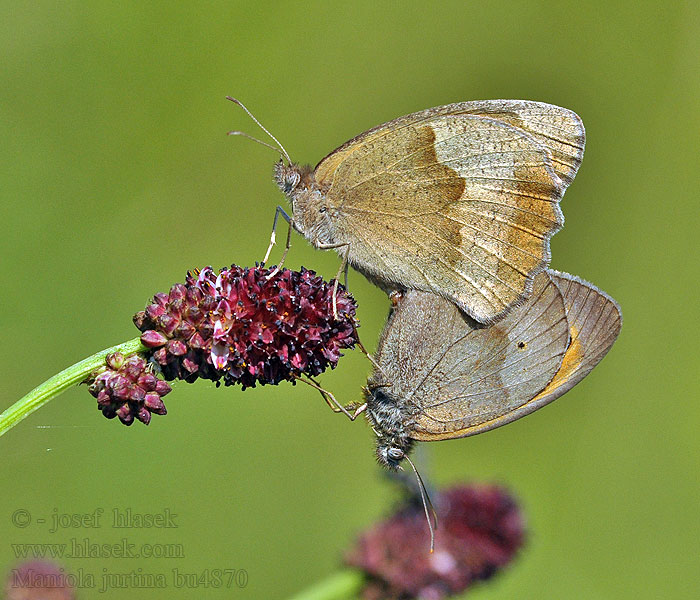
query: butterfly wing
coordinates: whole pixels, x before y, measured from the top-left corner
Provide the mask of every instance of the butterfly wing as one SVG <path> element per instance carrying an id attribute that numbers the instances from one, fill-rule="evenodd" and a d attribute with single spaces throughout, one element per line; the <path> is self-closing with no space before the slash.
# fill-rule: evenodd
<path id="1" fill-rule="evenodd" d="M 393 397 L 405 399 L 410 396 L 415 388 L 415 382 L 426 377 L 431 368 L 435 366 L 449 349 L 453 345 L 464 335 L 465 328 L 479 328 L 479 324 L 461 313 L 453 304 L 439 296 L 427 292 L 409 291 L 404 293 L 397 306 L 391 313 L 380 336 L 374 359 L 381 369 L 375 369 L 368 381 L 368 388 L 388 387 Z"/>
<path id="2" fill-rule="evenodd" d="M 407 288 L 434 292 L 451 300 L 476 320 L 488 323 L 496 321 L 529 296 L 534 275 L 549 264 L 549 238 L 563 225 L 563 218 L 558 203 L 580 159 L 568 158 L 567 168 L 555 169 L 554 152 L 542 143 L 560 120 L 574 113 L 548 105 L 497 100 L 493 103 L 465 103 L 432 109 L 389 122 L 352 140 L 324 159 L 315 169 L 315 180 L 325 192 L 338 241 L 350 241 L 349 260 L 353 266 L 386 289 Z M 527 124 L 530 130 L 509 123 L 505 118 Z M 517 107 L 526 104 L 530 110 L 518 115 Z M 549 125 L 543 115 L 549 110 L 553 113 Z"/>
<path id="3" fill-rule="evenodd" d="M 496 119 L 519 128 L 527 132 L 550 153 L 554 170 L 567 187 L 574 178 L 582 161 L 585 145 L 585 130 L 581 118 L 573 111 L 553 105 L 539 102 L 516 100 L 486 100 L 461 103 L 453 106 L 453 110 L 460 110 L 467 114 L 475 114 Z"/>
<path id="4" fill-rule="evenodd" d="M 622 322 L 621 310 L 616 301 L 593 285 L 570 274 L 549 270 L 550 275 L 562 292 L 569 322 L 571 340 L 559 370 L 547 387 L 528 403 L 534 410 L 558 398 L 582 380 L 602 359 L 610 349 L 620 333 Z"/>
<path id="5" fill-rule="evenodd" d="M 465 431 L 477 429 L 515 413 L 550 382 L 560 366 L 569 342 L 569 331 L 562 294 L 545 272 L 536 277 L 533 294 L 526 304 L 516 309 L 494 326 L 484 327 L 463 316 L 453 304 L 435 295 L 418 292 L 407 292 L 388 324 L 376 357 L 387 381 L 392 383 L 385 396 L 400 399 L 412 438 L 419 440 L 443 439 L 468 435 Z M 433 337 L 425 337 L 426 333 L 434 333 Z"/>

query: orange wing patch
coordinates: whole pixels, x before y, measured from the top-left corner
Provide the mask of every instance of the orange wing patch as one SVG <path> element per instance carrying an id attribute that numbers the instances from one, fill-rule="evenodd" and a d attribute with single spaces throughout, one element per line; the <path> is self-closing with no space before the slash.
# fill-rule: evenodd
<path id="1" fill-rule="evenodd" d="M 585 356 L 584 352 L 585 350 L 578 338 L 579 330 L 574 326 L 570 325 L 571 335 L 571 342 L 565 354 L 560 368 L 546 388 L 535 397 L 530 402 L 536 401 L 546 395 L 552 393 L 561 386 L 564 385 L 580 366 Z"/>

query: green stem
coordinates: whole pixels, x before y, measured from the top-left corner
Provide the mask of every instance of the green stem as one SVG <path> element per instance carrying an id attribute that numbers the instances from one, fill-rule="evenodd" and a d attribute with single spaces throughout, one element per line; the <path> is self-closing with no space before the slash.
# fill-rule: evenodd
<path id="1" fill-rule="evenodd" d="M 346 569 L 337 572 L 299 593 L 293 596 L 290 600 L 347 600 L 350 598 L 356 598 L 359 594 L 365 581 L 364 573 L 354 570 Z"/>
<path id="2" fill-rule="evenodd" d="M 93 372 L 105 365 L 105 356 L 118 351 L 127 356 L 146 350 L 138 337 L 128 341 L 101 351 L 71 366 L 52 377 L 27 394 L 0 415 L 0 436 L 16 425 L 30 414 L 70 387 L 83 381 Z"/>

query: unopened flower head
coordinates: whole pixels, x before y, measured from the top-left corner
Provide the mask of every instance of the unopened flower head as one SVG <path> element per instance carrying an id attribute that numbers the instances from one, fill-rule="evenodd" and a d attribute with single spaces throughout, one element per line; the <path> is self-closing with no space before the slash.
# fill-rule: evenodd
<path id="1" fill-rule="evenodd" d="M 89 381 L 89 392 L 97 398 L 98 408 L 108 418 L 119 417 L 120 421 L 126 425 L 131 425 L 136 419 L 148 425 L 151 419 L 151 414 L 165 415 L 167 411 L 162 398 L 171 391 L 170 385 L 165 381 L 156 377 L 146 359 L 136 354 L 126 358 L 119 352 L 106 356 L 107 368 Z"/>

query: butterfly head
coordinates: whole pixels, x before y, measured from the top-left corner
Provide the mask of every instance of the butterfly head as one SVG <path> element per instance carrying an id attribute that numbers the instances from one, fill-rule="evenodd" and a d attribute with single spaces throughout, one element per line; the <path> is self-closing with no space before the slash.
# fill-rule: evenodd
<path id="1" fill-rule="evenodd" d="M 396 444 L 396 440 L 390 440 L 380 437 L 377 446 L 376 452 L 378 461 L 387 468 L 394 471 L 402 469 L 401 462 L 406 459 L 410 448 L 405 449 Z"/>
<path id="2" fill-rule="evenodd" d="M 333 223 L 329 215 L 329 206 L 323 192 L 316 183 L 313 170 L 310 166 L 301 166 L 294 163 L 287 163 L 280 161 L 275 164 L 274 178 L 278 186 L 288 199 L 292 209 L 292 215 L 295 229 L 301 233 L 316 247 L 323 244 L 332 244 L 336 242 Z"/>
<path id="3" fill-rule="evenodd" d="M 403 470 L 402 461 L 406 461 L 414 472 L 416 476 L 430 532 L 430 552 L 434 550 L 434 529 L 437 525 L 436 516 L 423 481 L 409 454 L 415 441 L 410 436 L 412 426 L 410 413 L 400 396 L 394 393 L 392 385 L 382 381 L 381 377 L 375 372 L 368 382 L 368 386 L 364 390 L 367 407 L 364 414 L 378 437 L 376 455 L 379 463 L 391 471 Z M 431 520 L 430 511 L 432 511 L 435 523 Z"/>
<path id="4" fill-rule="evenodd" d="M 299 204 L 308 202 L 309 197 L 317 195 L 317 187 L 314 182 L 313 171 L 310 166 L 301 166 L 294 163 L 285 163 L 282 159 L 275 164 L 274 175 L 275 182 L 288 199 L 293 209 Z"/>
<path id="5" fill-rule="evenodd" d="M 289 163 L 285 164 L 284 160 L 279 160 L 275 165 L 274 174 L 274 178 L 278 186 L 285 195 L 291 199 L 294 196 L 301 181 L 302 175 L 302 169 L 297 165 L 293 163 Z"/>

